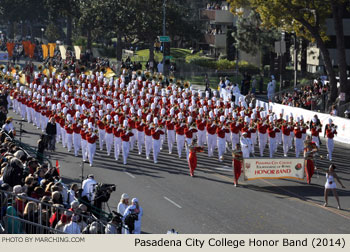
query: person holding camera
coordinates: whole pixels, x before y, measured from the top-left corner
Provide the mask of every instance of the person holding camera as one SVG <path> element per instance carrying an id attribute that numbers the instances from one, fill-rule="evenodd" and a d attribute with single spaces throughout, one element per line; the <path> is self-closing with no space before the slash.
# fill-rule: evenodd
<path id="1" fill-rule="evenodd" d="M 129 230 L 126 230 L 126 233 L 131 234 L 141 234 L 141 218 L 143 215 L 143 210 L 141 206 L 140 206 L 137 198 L 133 198 L 132 201 L 132 205 L 128 207 L 127 208 L 125 211 L 123 216 L 125 225 L 127 225 Z"/>
<path id="2" fill-rule="evenodd" d="M 48 148 L 48 150 L 52 150 L 53 152 L 55 150 L 55 146 L 57 131 L 55 117 L 51 117 L 48 123 L 47 124 L 46 129 L 46 133 L 49 137 Z"/>
<path id="3" fill-rule="evenodd" d="M 94 188 L 97 183 L 94 179 L 94 175 L 93 174 L 89 174 L 91 175 L 88 175 L 87 179 L 84 180 L 82 184 L 82 192 L 81 197 L 85 202 L 90 203 L 94 200 L 95 195 Z"/>

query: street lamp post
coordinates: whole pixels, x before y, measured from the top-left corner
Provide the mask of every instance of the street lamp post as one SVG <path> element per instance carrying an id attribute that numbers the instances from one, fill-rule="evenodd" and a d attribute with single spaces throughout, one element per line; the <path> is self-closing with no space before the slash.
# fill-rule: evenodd
<path id="1" fill-rule="evenodd" d="M 43 36 L 44 28 L 41 28 L 41 43 L 43 43 Z"/>
<path id="2" fill-rule="evenodd" d="M 166 36 L 166 0 L 163 0 L 163 36 Z M 163 67 L 163 72 L 164 76 L 166 76 L 165 65 L 165 43 L 170 43 L 168 42 L 163 42 L 163 63 L 162 61 Z"/>
<path id="3" fill-rule="evenodd" d="M 281 39 L 280 54 L 280 86 L 279 90 L 281 93 L 283 78 L 282 74 L 283 58 L 283 52 L 284 54 L 282 44 L 284 43 L 285 37 L 285 33 L 283 30 L 281 34 Z"/>
<path id="4" fill-rule="evenodd" d="M 297 84 L 297 68 L 298 64 L 297 47 L 297 37 L 295 33 L 292 34 L 294 45 L 294 88 L 296 88 Z"/>

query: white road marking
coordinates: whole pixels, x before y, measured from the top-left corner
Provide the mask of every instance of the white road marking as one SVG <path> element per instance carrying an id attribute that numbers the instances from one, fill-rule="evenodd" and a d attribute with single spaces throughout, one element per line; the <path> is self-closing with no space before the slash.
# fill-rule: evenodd
<path id="1" fill-rule="evenodd" d="M 231 167 L 225 166 L 221 168 L 213 168 L 216 170 L 228 171 L 232 171 L 233 168 Z"/>
<path id="2" fill-rule="evenodd" d="M 182 207 L 173 201 L 168 198 L 164 196 L 164 199 L 175 205 L 177 207 L 181 209 Z"/>
<path id="3" fill-rule="evenodd" d="M 126 174 L 133 178 L 137 178 L 135 176 L 128 172 L 125 172 Z"/>

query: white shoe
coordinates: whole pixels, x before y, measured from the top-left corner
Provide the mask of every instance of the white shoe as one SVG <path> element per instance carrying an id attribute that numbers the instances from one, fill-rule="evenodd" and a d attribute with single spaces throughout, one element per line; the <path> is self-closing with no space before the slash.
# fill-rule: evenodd
<path id="1" fill-rule="evenodd" d="M 157 164 L 157 161 L 155 159 L 154 163 Z"/>
<path id="2" fill-rule="evenodd" d="M 141 155 L 141 152 L 138 152 L 138 155 Z"/>
<path id="3" fill-rule="evenodd" d="M 284 154 L 284 157 L 288 157 L 288 155 L 286 154 Z"/>
<path id="4" fill-rule="evenodd" d="M 169 150 L 169 154 L 172 154 L 171 150 L 170 152 Z"/>
<path id="5" fill-rule="evenodd" d="M 145 158 L 148 160 L 151 158 L 147 157 Z"/>
<path id="6" fill-rule="evenodd" d="M 92 166 L 92 164 L 88 164 L 90 165 L 91 168 Z"/>

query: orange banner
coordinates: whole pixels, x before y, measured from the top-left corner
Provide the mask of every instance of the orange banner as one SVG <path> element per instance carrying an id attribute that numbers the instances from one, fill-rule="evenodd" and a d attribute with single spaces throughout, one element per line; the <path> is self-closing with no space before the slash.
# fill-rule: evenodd
<path id="1" fill-rule="evenodd" d="M 56 45 L 56 43 L 48 43 L 50 53 L 50 57 L 54 57 L 54 53 Z"/>
<path id="2" fill-rule="evenodd" d="M 48 56 L 48 49 L 49 51 L 48 45 L 44 44 L 42 44 L 43 55 L 43 59 L 46 59 Z"/>
<path id="3" fill-rule="evenodd" d="M 7 44 L 6 44 L 9 57 L 12 57 L 13 55 L 13 50 L 15 46 L 15 43 L 11 42 L 7 42 Z"/>
<path id="4" fill-rule="evenodd" d="M 32 44 L 32 42 L 29 46 L 29 57 L 32 58 L 34 57 L 35 44 Z"/>
<path id="5" fill-rule="evenodd" d="M 29 56 L 29 49 L 30 41 L 24 41 L 22 42 L 24 50 L 26 56 Z"/>

